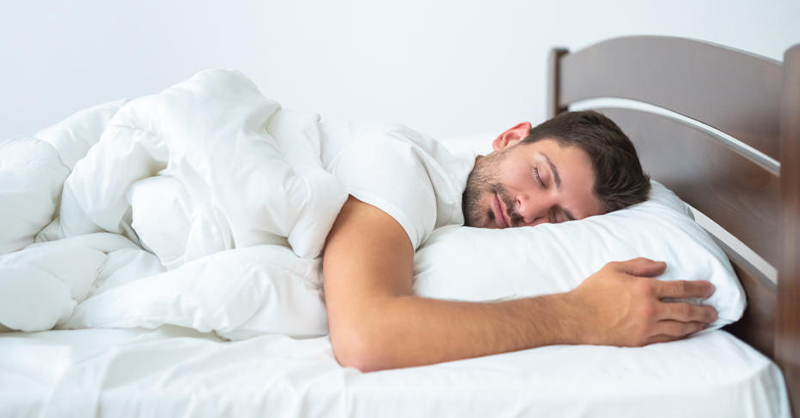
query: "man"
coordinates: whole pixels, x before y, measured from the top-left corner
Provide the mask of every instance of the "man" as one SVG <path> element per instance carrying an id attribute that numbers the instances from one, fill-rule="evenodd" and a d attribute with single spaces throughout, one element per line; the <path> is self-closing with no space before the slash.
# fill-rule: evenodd
<path id="1" fill-rule="evenodd" d="M 323 272 L 332 346 L 339 363 L 366 371 L 422 365 L 556 344 L 587 344 L 637 346 L 679 339 L 698 331 L 716 319 L 716 311 L 711 307 L 685 303 L 665 303 L 662 298 L 709 297 L 714 287 L 706 281 L 660 282 L 649 278 L 662 274 L 666 264 L 642 258 L 608 264 L 571 292 L 492 303 L 474 303 L 434 300 L 414 296 L 412 289 L 414 252 L 433 227 L 420 228 L 406 216 L 420 206 L 392 196 L 404 190 L 388 190 L 380 197 L 358 185 L 345 203 L 328 237 L 323 259 Z M 618 209 L 645 200 L 650 186 L 630 141 L 612 121 L 596 112 L 565 113 L 533 129 L 529 123 L 518 124 L 494 139 L 492 154 L 477 158 L 463 190 L 463 222 L 469 226 L 492 228 L 520 227 L 580 219 Z M 445 170 L 429 161 L 435 150 L 418 158 L 430 178 Z M 382 145 L 370 145 L 372 154 L 361 153 L 356 165 L 367 155 L 382 155 Z M 437 198 L 437 227 L 444 218 L 441 200 Z M 431 195 L 426 188 L 418 195 Z M 444 192 L 433 190 L 437 197 Z"/>

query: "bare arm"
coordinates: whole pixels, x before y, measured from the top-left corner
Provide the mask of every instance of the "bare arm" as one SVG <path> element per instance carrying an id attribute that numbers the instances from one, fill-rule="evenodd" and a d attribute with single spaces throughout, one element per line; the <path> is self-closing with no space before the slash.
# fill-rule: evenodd
<path id="1" fill-rule="evenodd" d="M 700 329 L 717 317 L 713 308 L 680 303 L 661 303 L 660 297 L 700 297 L 709 295 L 714 290 L 708 282 L 660 282 L 635 276 L 653 276 L 663 272 L 665 265 L 644 259 L 638 259 L 623 263 L 610 263 L 572 292 L 493 303 L 476 303 L 433 300 L 414 296 L 412 290 L 414 249 L 406 233 L 394 219 L 379 209 L 350 197 L 340 213 L 329 236 L 324 254 L 323 271 L 332 345 L 338 361 L 345 366 L 352 366 L 364 371 L 414 366 L 474 357 L 554 344 L 584 344 L 639 345 L 681 338 Z"/>

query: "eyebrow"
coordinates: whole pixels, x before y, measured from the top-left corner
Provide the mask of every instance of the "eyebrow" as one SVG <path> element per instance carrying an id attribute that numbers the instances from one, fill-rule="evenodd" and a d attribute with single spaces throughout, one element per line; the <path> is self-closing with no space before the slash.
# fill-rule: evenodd
<path id="1" fill-rule="evenodd" d="M 554 181 L 556 185 L 557 189 L 561 190 L 561 181 L 559 173 L 556 166 L 544 152 L 541 152 L 541 154 L 544 158 L 550 169 L 553 174 Z M 567 210 L 563 208 L 561 208 L 566 216 L 570 221 L 574 221 L 575 217 Z"/>

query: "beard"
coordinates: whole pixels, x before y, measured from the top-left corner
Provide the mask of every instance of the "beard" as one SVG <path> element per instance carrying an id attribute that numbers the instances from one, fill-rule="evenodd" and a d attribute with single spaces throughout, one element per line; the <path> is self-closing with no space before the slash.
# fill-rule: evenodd
<path id="1" fill-rule="evenodd" d="M 512 226 L 521 218 L 514 210 L 513 201 L 499 180 L 499 165 L 505 158 L 505 152 L 501 151 L 484 156 L 478 156 L 473 169 L 468 176 L 466 188 L 462 196 L 462 209 L 466 226 L 477 227 L 485 227 L 495 221 L 495 214 L 490 209 L 491 205 L 482 205 L 481 199 L 488 194 L 496 194 L 505 204 L 511 213 L 508 214 Z"/>

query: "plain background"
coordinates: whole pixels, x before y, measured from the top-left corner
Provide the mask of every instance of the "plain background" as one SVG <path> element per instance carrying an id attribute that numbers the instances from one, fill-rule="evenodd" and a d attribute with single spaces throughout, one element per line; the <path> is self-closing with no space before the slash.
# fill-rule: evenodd
<path id="1" fill-rule="evenodd" d="M 524 119 L 538 124 L 544 117 L 546 60 L 549 49 L 554 45 L 577 49 L 611 37 L 638 34 L 684 36 L 718 43 L 780 60 L 785 49 L 800 41 L 800 0 L 690 0 L 657 1 L 585 0 L 541 2 L 516 0 L 472 1 L 407 0 L 390 2 L 361 0 L 209 1 L 35 1 L 4 2 L 0 21 L 0 138 L 32 133 L 86 107 L 106 101 L 155 93 L 200 71 L 210 67 L 237 68 L 253 79 L 265 94 L 289 108 L 308 110 L 331 116 L 402 123 L 438 137 L 479 133 L 495 134 Z"/>

